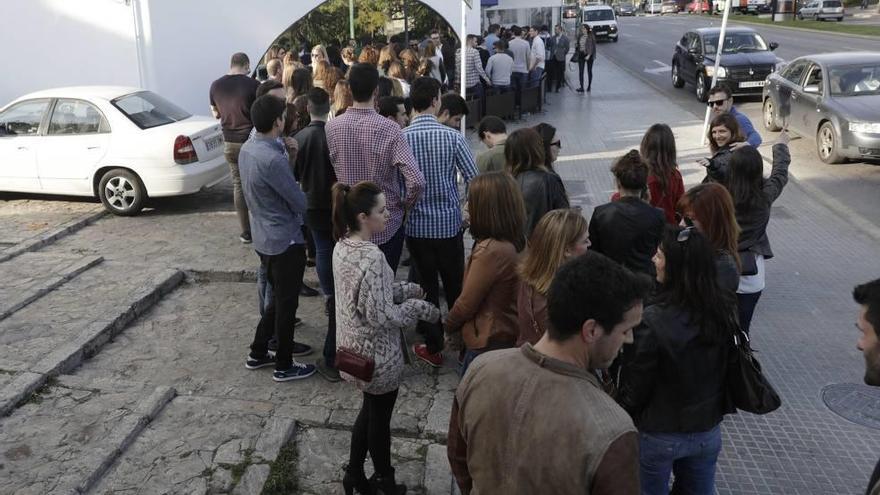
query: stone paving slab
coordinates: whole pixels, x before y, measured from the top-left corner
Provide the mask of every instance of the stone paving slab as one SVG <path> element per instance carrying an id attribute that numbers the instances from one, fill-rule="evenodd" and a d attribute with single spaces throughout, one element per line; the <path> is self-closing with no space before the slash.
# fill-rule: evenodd
<path id="1" fill-rule="evenodd" d="M 184 279 L 181 272 L 158 267 L 141 267 L 118 263 L 103 263 L 85 272 L 0 322 L 0 363 L 5 371 L 22 372 L 0 390 L 0 415 L 6 414 L 30 392 L 42 385 L 47 378 L 73 369 L 131 321 Z"/>
<path id="2" fill-rule="evenodd" d="M 343 476 L 342 466 L 348 461 L 351 434 L 350 430 L 318 428 L 302 428 L 296 435 L 296 443 L 298 455 L 296 475 L 299 493 L 312 495 L 337 494 L 342 493 L 341 481 Z M 430 443 L 426 440 L 392 436 L 392 464 L 395 468 L 397 482 L 408 485 L 407 493 L 424 494 L 425 460 Z M 372 463 L 368 454 L 365 471 L 369 477 L 373 472 Z"/>
<path id="3" fill-rule="evenodd" d="M 233 206 L 231 185 L 227 181 L 205 192 L 177 198 L 160 198 L 153 200 L 157 205 L 155 209 L 147 210 L 134 217 L 107 216 L 77 235 L 69 236 L 43 249 L 47 252 L 71 252 L 104 256 L 106 260 L 143 264 L 155 264 L 188 271 L 219 271 L 230 272 L 255 271 L 259 266 L 259 260 L 251 245 L 243 245 L 238 238 L 239 232 Z"/>
<path id="4" fill-rule="evenodd" d="M 170 399 L 174 392 L 169 389 L 120 392 L 109 392 L 88 388 L 69 388 L 53 384 L 45 387 L 9 417 L 0 419 L 0 450 L 3 456 L 0 465 L 0 493 L 33 494 L 79 493 L 85 491 L 106 468 L 109 463 L 140 431 L 143 427 Z"/>
<path id="5" fill-rule="evenodd" d="M 39 253 L 27 253 L 0 264 L 0 321 L 85 271 L 103 261 L 102 256 L 58 255 L 50 255 Z"/>
<path id="6" fill-rule="evenodd" d="M 101 205 L 90 202 L 73 202 L 30 200 L 1 200 L 0 205 L 0 261 L 4 261 L 25 252 L 36 250 L 65 236 L 84 228 L 107 214 Z"/>
<path id="7" fill-rule="evenodd" d="M 354 387 L 344 382 L 332 384 L 317 376 L 301 381 L 279 384 L 271 380 L 271 369 L 249 371 L 243 366 L 257 321 L 255 283 L 192 283 L 183 285 L 135 322 L 78 370 L 75 375 L 85 381 L 103 379 L 140 381 L 153 386 L 172 386 L 181 393 L 245 400 L 259 399 L 279 405 L 279 414 L 286 414 L 308 424 L 348 427 L 353 423 L 361 402 L 361 395 Z M 448 393 L 457 379 L 451 369 L 436 371 L 418 363 L 407 368 L 392 423 L 393 431 L 413 435 L 421 434 L 429 426 L 435 437 L 444 437 L 449 416 L 442 418 L 443 405 L 435 400 L 435 393 Z M 326 329 L 321 298 L 301 298 L 299 315 L 305 324 L 296 329 L 296 339 L 314 346 L 316 354 L 299 359 L 311 363 L 319 356 Z M 438 413 L 430 414 L 436 405 Z"/>
<path id="8" fill-rule="evenodd" d="M 100 494 L 112 494 L 143 493 L 145 486 L 150 493 L 175 493 L 186 494 L 209 493 L 230 493 L 242 480 L 243 473 L 253 466 L 262 465 L 263 469 L 252 472 L 264 475 L 262 480 L 247 481 L 261 487 L 269 473 L 267 464 L 276 458 L 281 448 L 287 443 L 294 431 L 294 420 L 275 416 L 276 405 L 263 401 L 246 401 L 212 397 L 178 396 L 146 427 L 95 486 L 91 493 Z"/>

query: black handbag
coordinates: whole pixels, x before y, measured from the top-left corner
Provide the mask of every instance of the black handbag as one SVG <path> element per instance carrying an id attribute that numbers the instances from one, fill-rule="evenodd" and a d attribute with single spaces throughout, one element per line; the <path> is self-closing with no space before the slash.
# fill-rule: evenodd
<path id="1" fill-rule="evenodd" d="M 733 344 L 726 382 L 728 391 L 734 406 L 738 409 L 756 414 L 767 414 L 781 407 L 781 399 L 769 381 L 762 372 L 762 368 L 755 357 L 751 348 L 748 335 L 737 326 L 733 339 Z"/>

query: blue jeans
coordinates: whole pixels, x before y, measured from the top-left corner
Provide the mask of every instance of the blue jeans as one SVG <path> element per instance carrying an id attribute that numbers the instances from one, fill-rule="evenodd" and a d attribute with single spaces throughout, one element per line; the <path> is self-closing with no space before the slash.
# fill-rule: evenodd
<path id="1" fill-rule="evenodd" d="M 335 243 L 332 237 L 332 231 L 312 229 L 312 235 L 315 243 L 316 253 L 316 269 L 321 289 L 326 298 L 325 307 L 328 317 L 328 325 L 322 353 L 327 367 L 335 367 L 336 347 L 336 333 L 334 283 L 332 267 L 332 254 Z"/>
<path id="2" fill-rule="evenodd" d="M 716 465 L 721 449 L 721 433 L 719 425 L 710 430 L 696 433 L 654 433 L 640 432 L 640 470 L 641 494 L 646 495 L 668 495 L 670 491 L 669 487 L 670 473 L 675 475 L 673 492 L 687 495 L 714 495 L 714 486 Z"/>
<path id="3" fill-rule="evenodd" d="M 528 75 L 529 78 L 527 87 L 537 87 L 540 83 L 541 78 L 544 73 L 544 69 L 539 67 L 535 67 Z"/>
<path id="4" fill-rule="evenodd" d="M 528 73 L 518 72 L 513 72 L 511 75 L 511 85 L 515 92 L 515 105 L 520 108 L 522 101 L 522 91 L 524 88 L 528 77 Z"/>

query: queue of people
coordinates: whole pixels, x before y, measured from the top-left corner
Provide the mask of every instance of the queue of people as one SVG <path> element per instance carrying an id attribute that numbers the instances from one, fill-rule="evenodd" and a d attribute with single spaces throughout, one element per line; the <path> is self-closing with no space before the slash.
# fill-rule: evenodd
<path id="1" fill-rule="evenodd" d="M 508 133 L 504 121 L 490 116 L 478 124 L 479 139 L 490 149 L 476 157 L 456 127 L 468 110 L 461 95 L 443 92 L 443 82 L 429 73 L 407 80 L 391 50 L 365 48 L 334 85 L 334 94 L 343 82 L 350 99 L 340 108 L 327 86 L 333 72 L 321 64 L 333 57 L 321 46 L 309 53 L 314 69 L 282 62 L 282 82 L 270 77 L 250 93 L 247 59 L 236 53 L 231 72 L 212 87 L 211 100 L 230 139 L 226 149 L 246 213 L 247 232 L 261 263 L 260 318 L 245 365 L 249 370 L 273 366 L 275 382 L 305 379 L 317 372 L 331 381 L 345 380 L 362 392 L 361 408 L 352 428 L 349 458 L 342 475 L 345 493 L 405 493 L 392 465 L 390 425 L 408 352 L 431 366 L 442 366 L 453 341 L 461 340 L 457 363 L 462 379 L 453 401 L 447 443 L 450 466 L 462 493 L 669 493 L 671 478 L 680 493 L 712 494 L 724 416 L 737 411 L 727 394 L 731 339 L 740 329 L 749 333 L 756 305 L 766 282 L 765 262 L 774 256 L 766 233 L 773 203 L 785 189 L 790 158 L 786 131 L 773 146 L 773 170 L 764 178 L 762 158 L 749 141 L 750 127 L 733 113 L 718 113 L 708 130 L 713 158 L 702 161 L 708 173 L 705 182 L 686 191 L 678 168 L 674 133 L 665 123 L 647 129 L 640 146 L 618 158 L 611 169 L 618 192 L 588 220 L 570 202 L 555 164 L 564 143 L 549 123 Z M 313 365 L 296 361 L 312 349 L 293 338 L 310 238 L 327 313 L 327 331 L 321 358 Z M 856 288 L 869 383 L 878 384 L 877 282 Z M 405 244 L 419 277 L 415 284 L 394 279 Z M 401 331 L 416 326 L 425 341 L 405 349 Z M 394 94 L 398 78 L 406 80 L 408 96 Z M 712 91 L 713 108 L 733 108 L 713 102 L 730 92 Z M 363 466 L 369 453 L 375 472 L 368 478 Z M 464 232 L 475 242 L 466 257 Z"/>

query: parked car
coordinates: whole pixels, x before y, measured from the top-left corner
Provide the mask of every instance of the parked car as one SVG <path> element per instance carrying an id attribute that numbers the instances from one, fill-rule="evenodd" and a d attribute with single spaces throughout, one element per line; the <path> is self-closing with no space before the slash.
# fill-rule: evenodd
<path id="1" fill-rule="evenodd" d="M 830 19 L 835 19 L 839 22 L 843 21 L 845 13 L 841 0 L 813 0 L 808 3 L 798 11 L 797 15 L 798 19 L 802 20 L 806 18 L 810 18 L 816 21 Z"/>
<path id="2" fill-rule="evenodd" d="M 194 116 L 155 93 L 138 88 L 116 87 L 69 87 L 42 91 L 22 96 L 0 109 L 0 191 L 85 196 L 94 196 L 100 199 L 106 209 L 117 215 L 134 215 L 141 210 L 147 197 L 173 196 L 193 193 L 222 181 L 229 174 L 223 153 L 224 141 L 218 121 L 208 117 Z"/>
<path id="3" fill-rule="evenodd" d="M 745 13 L 757 15 L 760 14 L 768 14 L 772 13 L 772 5 L 770 0 L 747 0 L 747 8 Z"/>
<path id="4" fill-rule="evenodd" d="M 662 7 L 662 0 L 644 0 L 643 5 L 643 9 L 644 13 L 649 14 L 660 14 Z"/>
<path id="5" fill-rule="evenodd" d="M 661 15 L 666 14 L 677 14 L 680 10 L 677 0 L 664 0 L 661 5 Z"/>
<path id="6" fill-rule="evenodd" d="M 809 55 L 794 60 L 783 70 L 770 76 L 763 92 L 763 119 L 765 128 L 775 131 L 787 124 L 790 130 L 806 138 L 815 138 L 819 158 L 827 164 L 840 163 L 848 159 L 880 159 L 880 52 L 847 52 Z"/>
<path id="7" fill-rule="evenodd" d="M 710 13 L 710 6 L 708 0 L 703 0 L 702 2 L 695 0 L 686 5 L 686 9 L 687 13 L 691 14 L 696 13 Z"/>
<path id="8" fill-rule="evenodd" d="M 635 5 L 631 2 L 619 2 L 614 4 L 614 11 L 617 16 L 634 16 L 636 9 Z"/>
<path id="9" fill-rule="evenodd" d="M 782 64 L 782 60 L 778 58 L 771 52 L 779 46 L 774 42 L 768 43 L 750 27 L 727 27 L 717 77 L 717 81 L 727 83 L 735 95 L 761 94 L 766 78 Z M 706 102 L 712 80 L 720 34 L 720 27 L 694 29 L 685 33 L 674 48 L 671 72 L 673 87 L 680 88 L 689 83 L 694 85 L 696 97 L 700 101 Z"/>
<path id="10" fill-rule="evenodd" d="M 582 23 L 590 26 L 598 41 L 603 39 L 617 42 L 619 38 L 619 29 L 614 11 L 611 6 L 605 5 L 587 5 L 582 8 Z"/>

